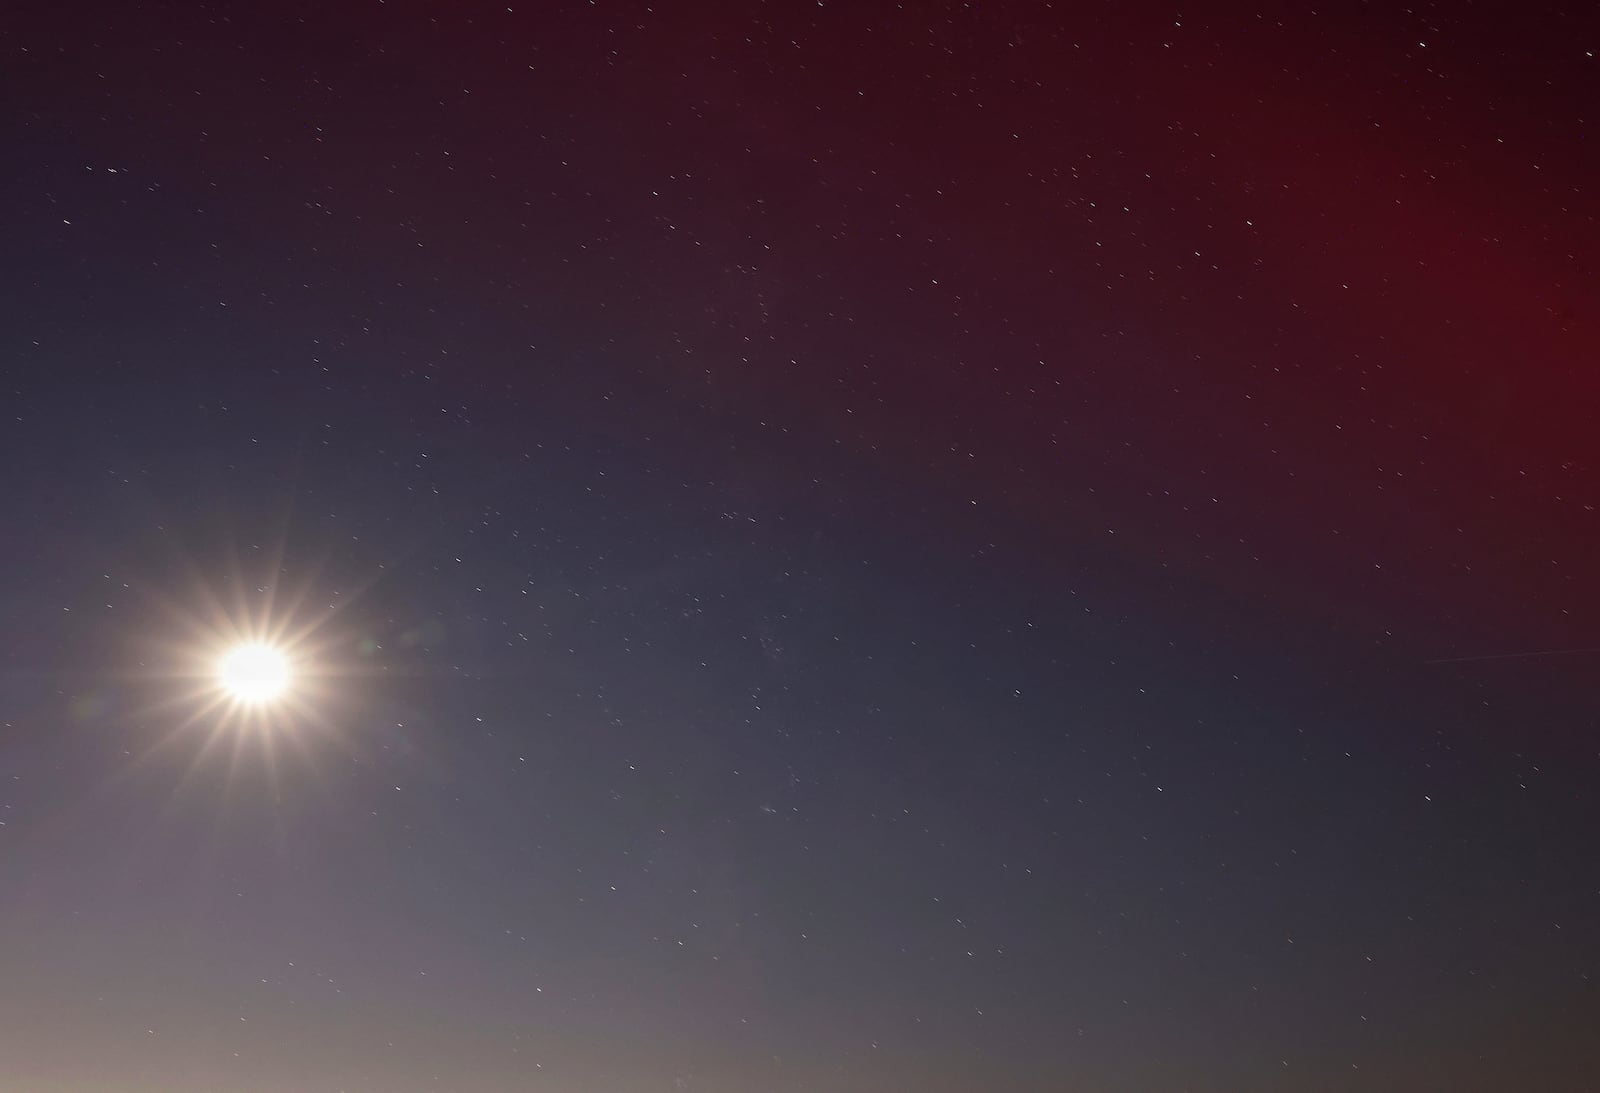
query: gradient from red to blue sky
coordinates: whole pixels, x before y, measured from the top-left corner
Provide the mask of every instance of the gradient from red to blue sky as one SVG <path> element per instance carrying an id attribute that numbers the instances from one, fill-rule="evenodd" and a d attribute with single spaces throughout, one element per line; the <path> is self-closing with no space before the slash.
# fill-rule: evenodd
<path id="1" fill-rule="evenodd" d="M 0 175 L 0 440 L 6 635 L 0 645 L 0 1082 L 6 1090 L 868 1093 L 1589 1089 L 1600 1066 L 1595 681 L 1600 640 L 1595 334 L 1597 27 L 1575 7 L 1028 4 L 27 4 L 0 14 L 5 165 Z M 206 694 L 215 657 L 266 629 L 301 657 L 287 698 L 239 711 Z"/>

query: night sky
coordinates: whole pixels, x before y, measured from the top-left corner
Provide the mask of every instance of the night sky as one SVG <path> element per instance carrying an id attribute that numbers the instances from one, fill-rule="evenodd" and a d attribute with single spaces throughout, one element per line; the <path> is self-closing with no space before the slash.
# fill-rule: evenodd
<path id="1" fill-rule="evenodd" d="M 1056 1093 L 1592 1090 L 1600 1088 L 1599 385 L 1599 27 L 1583 6 L 1023 4 L 322 2 L 7 5 L 0 42 L 0 1089 L 10 1092 Z M 218 697 L 213 666 L 238 641 L 278 646 L 296 674 L 281 698 L 242 707 Z"/>

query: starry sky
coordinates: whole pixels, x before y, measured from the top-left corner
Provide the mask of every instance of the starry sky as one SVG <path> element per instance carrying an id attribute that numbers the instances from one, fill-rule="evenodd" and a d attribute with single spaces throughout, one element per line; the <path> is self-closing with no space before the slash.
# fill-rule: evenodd
<path id="1" fill-rule="evenodd" d="M 1595 289 L 1600 26 L 1561 6 L 918 3 L 291 2 L 18 4 L 0 14 L 0 574 L 0 1087 L 11 1090 L 643 1093 L 1588 1090 L 1600 1068 L 1600 761 L 1593 683 L 1600 665 Z M 197 672 L 233 638 L 281 630 L 301 658 L 293 698 L 240 717 L 198 695 Z"/>

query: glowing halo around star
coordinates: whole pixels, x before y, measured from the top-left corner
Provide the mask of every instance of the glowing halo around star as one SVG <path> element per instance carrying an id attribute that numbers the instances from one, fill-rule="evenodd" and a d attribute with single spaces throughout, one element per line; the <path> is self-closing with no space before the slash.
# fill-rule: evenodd
<path id="1" fill-rule="evenodd" d="M 333 574 L 327 558 L 351 553 L 332 542 L 313 541 L 291 552 L 287 514 L 278 528 L 257 528 L 243 556 L 235 545 L 241 534 L 230 525 L 196 531 L 199 547 L 173 536 L 164 566 L 140 588 L 143 611 L 127 613 L 123 681 L 129 732 L 139 743 L 127 750 L 122 776 L 167 777 L 170 771 L 183 770 L 172 788 L 174 807 L 193 787 L 239 786 L 242 801 L 264 788 L 278 794 L 280 773 L 290 770 L 299 781 L 325 787 L 326 764 L 338 756 L 366 758 L 373 707 L 389 701 L 380 681 L 394 679 L 383 639 L 392 620 L 379 621 L 367 597 L 382 578 L 383 565 L 343 565 Z"/>
<path id="2" fill-rule="evenodd" d="M 186 586 L 155 590 L 150 603 L 166 620 L 165 627 L 140 635 L 140 686 L 150 697 L 139 711 L 141 719 L 156 719 L 164 726 L 152 754 L 173 750 L 187 751 L 198 765 L 220 752 L 233 763 L 259 753 L 270 763 L 284 748 L 310 756 L 349 742 L 352 715 L 371 695 L 370 680 L 385 673 L 374 656 L 363 653 L 363 630 L 350 623 L 348 611 L 371 583 L 324 592 L 319 586 L 330 583 L 313 564 L 290 585 L 280 556 L 270 558 L 262 575 L 225 572 L 220 576 L 195 572 Z"/>
<path id="3" fill-rule="evenodd" d="M 274 621 L 262 611 L 254 615 L 241 611 L 232 618 L 220 615 L 209 620 L 191 616 L 191 638 L 171 646 L 172 683 L 188 682 L 168 692 L 167 702 L 186 709 L 175 727 L 208 726 L 211 735 L 301 737 L 307 730 L 332 728 L 345 687 L 336 684 L 355 682 L 340 648 L 351 640 L 340 628 L 329 628 L 330 617 L 309 616 L 308 612 L 280 611 Z"/>

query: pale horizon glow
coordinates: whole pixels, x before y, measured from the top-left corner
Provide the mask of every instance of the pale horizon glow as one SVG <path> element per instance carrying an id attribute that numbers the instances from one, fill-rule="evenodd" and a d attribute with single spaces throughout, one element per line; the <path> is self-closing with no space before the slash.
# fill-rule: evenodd
<path id="1" fill-rule="evenodd" d="M 223 690 L 237 702 L 252 704 L 266 702 L 281 696 L 288 688 L 292 674 L 288 657 L 278 649 L 264 643 L 251 643 L 234 647 L 223 656 L 217 665 L 217 679 Z"/>

